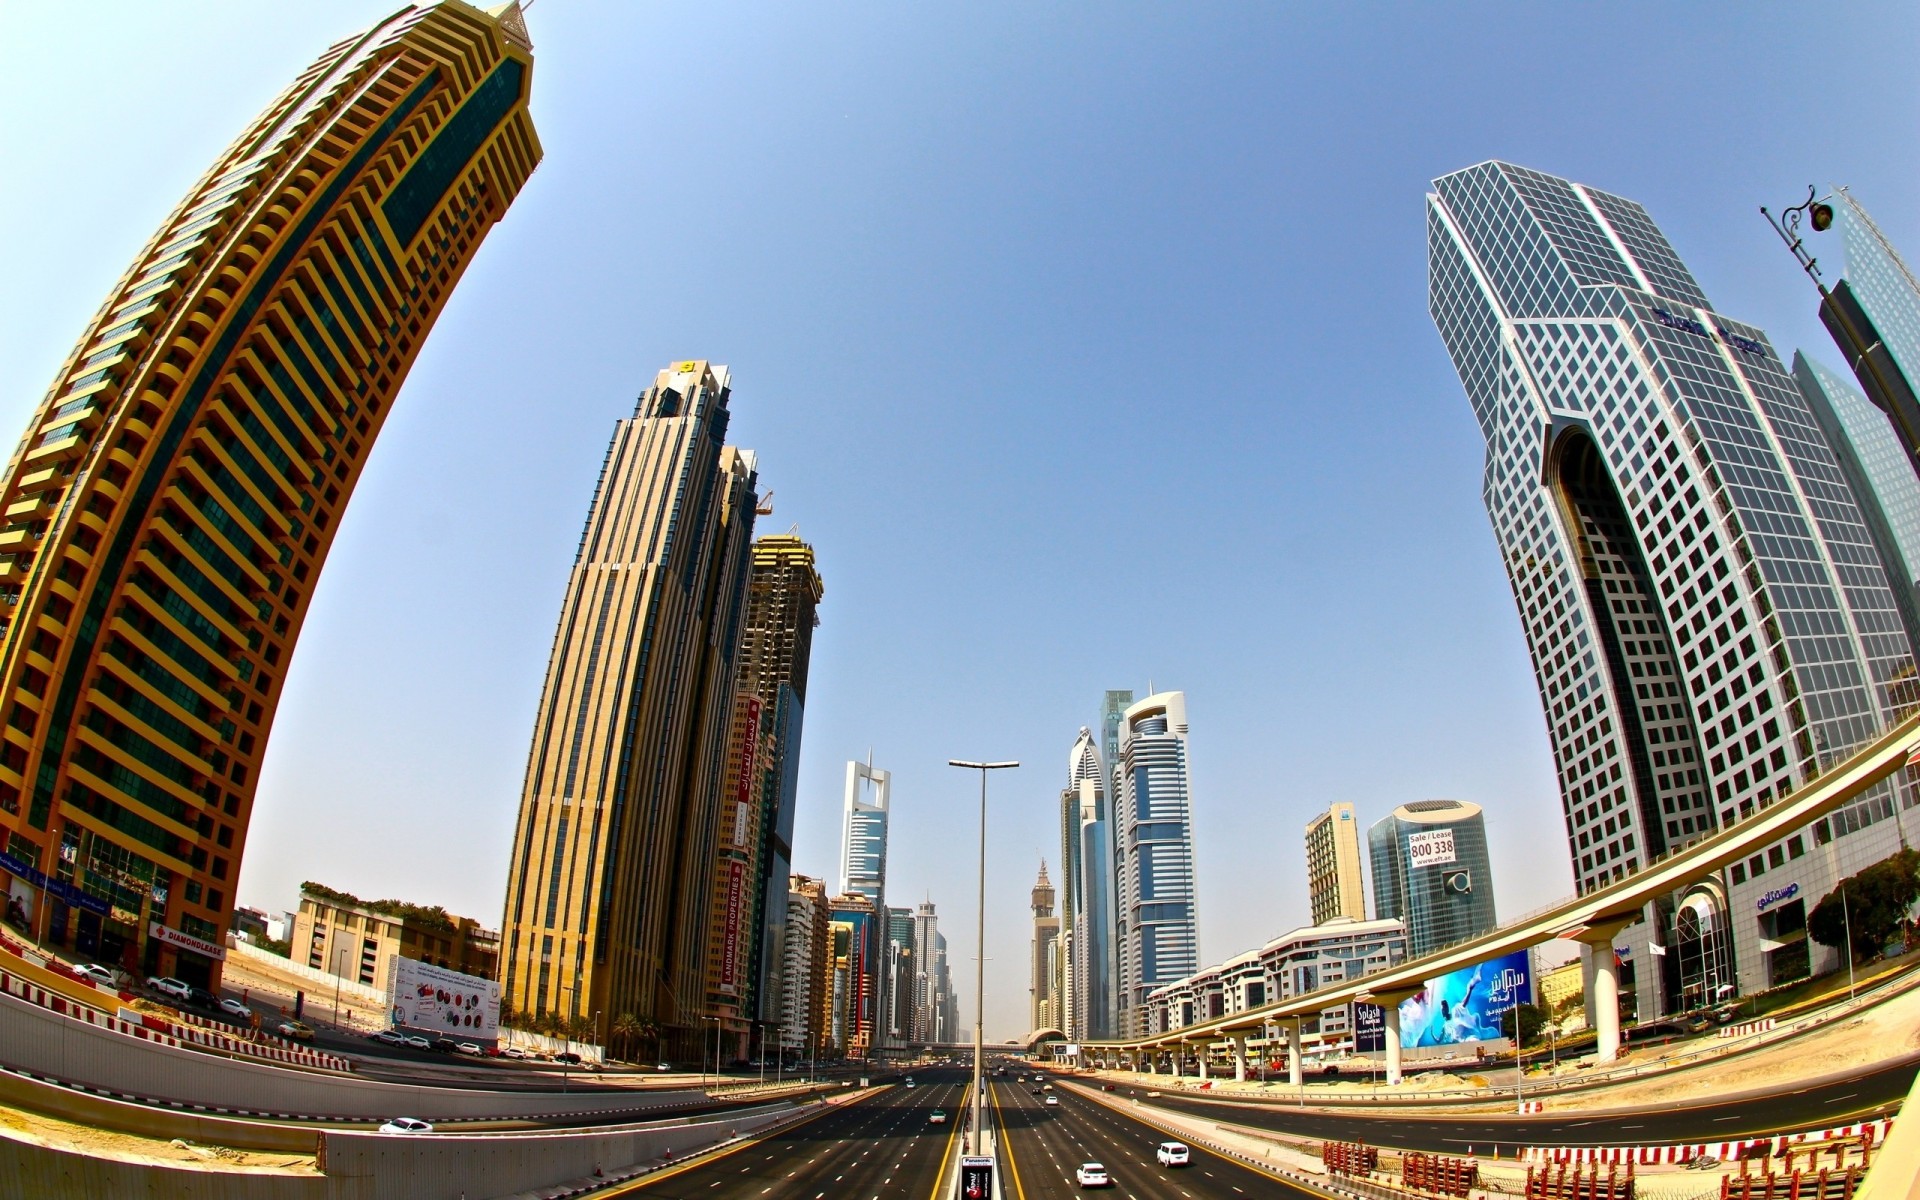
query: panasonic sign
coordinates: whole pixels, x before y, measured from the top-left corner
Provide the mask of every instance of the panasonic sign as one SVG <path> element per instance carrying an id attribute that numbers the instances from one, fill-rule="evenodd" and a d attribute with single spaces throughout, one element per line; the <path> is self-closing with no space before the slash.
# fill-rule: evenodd
<path id="1" fill-rule="evenodd" d="M 1773 905 L 1790 900 L 1798 896 L 1800 892 L 1800 885 L 1796 882 L 1783 887 L 1772 889 L 1757 899 L 1756 911 L 1763 912 Z"/>

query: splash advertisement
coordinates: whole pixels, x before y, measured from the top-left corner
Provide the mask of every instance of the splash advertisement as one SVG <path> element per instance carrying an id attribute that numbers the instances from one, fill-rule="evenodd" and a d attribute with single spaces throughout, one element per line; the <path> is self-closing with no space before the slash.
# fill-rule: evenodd
<path id="1" fill-rule="evenodd" d="M 1500 1019 L 1517 1004 L 1533 1002 L 1532 970 L 1529 952 L 1520 951 L 1427 981 L 1424 991 L 1398 1006 L 1402 1049 L 1448 1046 L 1504 1038 Z M 1356 1051 L 1381 1051 L 1384 1047 L 1385 1023 L 1377 1006 L 1356 1005 Z"/>
<path id="2" fill-rule="evenodd" d="M 389 1011 L 392 1025 L 430 1036 L 446 1037 L 457 1041 L 492 1042 L 498 1039 L 499 983 L 403 957 L 396 957 L 390 974 Z"/>

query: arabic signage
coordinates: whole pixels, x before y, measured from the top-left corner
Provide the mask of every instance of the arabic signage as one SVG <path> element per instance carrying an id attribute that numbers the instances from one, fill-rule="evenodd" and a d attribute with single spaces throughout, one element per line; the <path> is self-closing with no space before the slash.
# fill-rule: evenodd
<path id="1" fill-rule="evenodd" d="M 1400 1040 L 1403 1048 L 1437 1047 L 1504 1038 L 1500 1018 L 1517 1004 L 1532 1002 L 1530 953 L 1523 950 L 1427 981 L 1424 990 L 1399 1005 Z M 1385 1031 L 1384 1011 L 1375 1005 L 1355 1005 L 1356 1050 L 1363 1051 L 1383 1050 Z"/>

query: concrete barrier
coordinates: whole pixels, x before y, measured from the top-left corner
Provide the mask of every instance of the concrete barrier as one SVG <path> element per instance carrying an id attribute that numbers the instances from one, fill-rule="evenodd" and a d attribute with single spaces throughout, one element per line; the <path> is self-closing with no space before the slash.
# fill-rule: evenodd
<path id="1" fill-rule="evenodd" d="M 606 1089 L 569 1093 L 464 1089 L 404 1084 L 302 1071 L 265 1063 L 217 1057 L 75 1020 L 0 993 L 0 1063 L 33 1075 L 86 1085 L 102 1093 L 136 1099 L 165 1101 L 194 1110 L 223 1114 L 366 1121 L 405 1114 L 433 1121 L 608 1116 L 638 1119 L 708 1102 L 706 1094 L 697 1090 L 636 1092 Z"/>
<path id="2" fill-rule="evenodd" d="M 797 1115 L 790 1105 L 748 1113 L 602 1130 L 575 1130 L 533 1133 L 408 1136 L 330 1132 L 324 1135 L 320 1168 L 336 1191 L 328 1196 L 361 1200 L 457 1200 L 504 1196 L 577 1180 L 603 1178 L 609 1183 L 645 1164 L 702 1150 L 792 1119 Z"/>

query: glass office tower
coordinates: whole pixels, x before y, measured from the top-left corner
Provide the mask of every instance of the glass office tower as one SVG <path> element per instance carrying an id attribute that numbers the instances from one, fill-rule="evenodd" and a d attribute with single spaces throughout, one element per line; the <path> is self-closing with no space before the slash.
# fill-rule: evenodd
<path id="1" fill-rule="evenodd" d="M 295 645 L 348 500 L 413 362 L 460 278 L 542 157 L 527 108 L 533 56 L 517 4 L 484 13 L 454 4 L 409 6 L 326 50 L 276 97 L 194 184 L 109 293 L 42 400 L 0 484 L 0 708 L 0 867 L 9 877 L 9 914 L 37 939 L 98 962 L 217 988 L 262 760 Z"/>
<path id="2" fill-rule="evenodd" d="M 1402 805 L 1368 829 L 1368 843 L 1375 898 L 1375 919 L 1399 919 L 1406 927 L 1409 956 L 1417 957 L 1491 931 L 1497 925 L 1492 878 L 1482 811 L 1478 805 L 1454 800 L 1427 800 Z"/>
<path id="3" fill-rule="evenodd" d="M 1482 491 L 1532 656 L 1555 758 L 1575 883 L 1584 893 L 1756 811 L 1850 753 L 1915 707 L 1914 662 L 1886 574 L 1848 482 L 1794 382 L 1759 330 L 1718 314 L 1643 208 L 1629 200 L 1510 164 L 1487 162 L 1440 178 L 1428 202 L 1430 308 L 1487 446 Z M 1807 944 L 1760 902 L 1770 887 L 1798 881 L 1808 896 L 1895 846 L 1893 795 L 1884 783 L 1835 816 L 1657 906 L 1618 939 L 1642 1015 L 1732 985 L 1752 991 L 1806 968 Z M 1673 948 L 1654 970 L 1637 970 L 1654 943 Z"/>
<path id="4" fill-rule="evenodd" d="M 1195 973 L 1199 967 L 1187 719 L 1184 692 L 1154 694 L 1127 707 L 1120 717 L 1118 777 L 1121 789 L 1116 807 L 1118 1025 L 1117 1036 L 1142 1035 L 1148 995 L 1157 988 Z"/>

